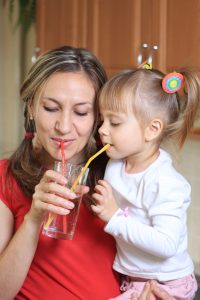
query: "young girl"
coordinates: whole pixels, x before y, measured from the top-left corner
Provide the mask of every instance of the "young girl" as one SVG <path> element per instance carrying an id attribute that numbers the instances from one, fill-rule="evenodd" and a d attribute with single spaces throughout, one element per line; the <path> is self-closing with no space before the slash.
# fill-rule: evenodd
<path id="1" fill-rule="evenodd" d="M 105 231 L 110 234 L 116 239 L 117 247 L 117 252 L 113 266 L 115 270 L 122 274 L 123 282 L 121 288 L 125 293 L 114 299 L 131 299 L 131 294 L 136 293 L 140 294 L 147 280 L 153 279 L 175 299 L 182 299 L 189 300 L 194 298 L 197 286 L 193 271 L 193 263 L 187 251 L 187 210 L 191 200 L 191 187 L 184 177 L 174 169 L 170 155 L 161 148 L 161 143 L 172 139 L 181 149 L 193 124 L 200 101 L 200 81 L 196 74 L 186 69 L 179 73 L 173 72 L 166 76 L 158 70 L 136 69 L 118 74 L 105 84 L 100 95 L 100 108 L 102 123 L 99 132 L 103 144 L 111 144 L 106 153 L 110 158 L 107 167 L 104 180 L 99 180 L 93 196 L 96 202 L 96 206 L 92 206 L 93 211 L 106 223 Z"/>

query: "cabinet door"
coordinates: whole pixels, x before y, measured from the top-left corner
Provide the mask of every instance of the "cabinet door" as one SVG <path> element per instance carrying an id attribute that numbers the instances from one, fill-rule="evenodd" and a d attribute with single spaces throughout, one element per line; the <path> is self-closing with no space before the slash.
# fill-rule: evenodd
<path id="1" fill-rule="evenodd" d="M 134 67 L 137 63 L 138 46 L 140 42 L 140 36 L 139 32 L 140 24 L 140 1 L 136 0 L 88 0 L 88 10 L 87 46 L 102 60 L 109 76 L 113 75 L 123 69 Z"/>
<path id="2" fill-rule="evenodd" d="M 65 45 L 78 46 L 82 47 L 86 47 L 86 36 L 87 32 L 86 28 L 87 18 L 86 20 L 87 14 L 86 10 L 87 6 L 87 0 L 38 0 L 37 3 L 36 31 L 37 41 L 37 47 L 39 47 L 41 52 L 57 47 Z"/>
<path id="3" fill-rule="evenodd" d="M 123 69 L 132 67 L 137 64 L 138 46 L 140 43 L 140 0 L 56 0 L 38 0 L 37 5 L 37 46 L 43 51 L 63 45 L 69 45 L 82 47 L 86 47 L 95 53 L 100 59 L 106 68 L 108 75 L 112 75 L 117 72 Z"/>
<path id="4" fill-rule="evenodd" d="M 186 0 L 167 0 L 167 22 L 166 26 L 167 30 L 166 39 L 166 49 L 167 47 L 165 62 L 167 70 L 175 70 L 182 66 L 192 66 L 200 70 L 200 0 L 194 0 L 190 1 Z"/>

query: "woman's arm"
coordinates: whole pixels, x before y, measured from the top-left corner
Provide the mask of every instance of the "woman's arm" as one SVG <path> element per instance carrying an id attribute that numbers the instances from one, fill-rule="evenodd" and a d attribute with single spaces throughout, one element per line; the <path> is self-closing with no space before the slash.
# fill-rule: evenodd
<path id="1" fill-rule="evenodd" d="M 32 224 L 27 217 L 14 236 L 12 238 L 13 232 L 13 227 L 14 221 L 13 216 L 9 209 L 5 205 L 1 200 L 0 202 L 0 217 L 1 223 L 0 246 L 0 299 L 8 300 L 13 299 L 19 290 L 26 277 L 31 263 L 36 250 L 39 232 L 40 227 Z"/>
<path id="2" fill-rule="evenodd" d="M 0 217 L 1 223 L 0 246 L 0 299 L 8 300 L 13 299 L 19 290 L 26 277 L 36 249 L 37 245 L 40 226 L 35 226 L 35 224 L 32 224 L 28 218 L 26 218 L 14 236 L 12 238 L 13 232 L 13 228 L 14 220 L 13 216 L 11 212 L 5 205 L 1 200 L 0 202 Z"/>
<path id="3" fill-rule="evenodd" d="M 70 192 L 64 185 L 66 182 L 65 178 L 61 175 L 53 171 L 47 171 L 38 185 L 37 185 L 34 193 L 31 207 L 29 211 L 25 216 L 23 222 L 17 231 L 13 236 L 14 220 L 12 213 L 6 205 L 0 200 L 0 248 L 0 299 L 9 300 L 13 299 L 20 289 L 26 277 L 33 259 L 37 247 L 40 230 L 45 212 L 50 211 L 48 212 L 57 213 L 63 215 L 68 214 L 74 206 L 70 201 L 75 197 L 74 193 Z M 83 192 L 87 192 L 89 188 L 85 188 Z"/>

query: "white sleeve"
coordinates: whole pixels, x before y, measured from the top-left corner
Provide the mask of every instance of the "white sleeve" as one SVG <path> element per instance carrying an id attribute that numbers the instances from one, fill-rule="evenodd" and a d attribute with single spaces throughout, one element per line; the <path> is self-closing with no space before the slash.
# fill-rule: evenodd
<path id="1" fill-rule="evenodd" d="M 187 234 L 186 223 L 186 212 L 190 202 L 190 186 L 186 181 L 179 178 L 163 178 L 158 183 L 153 201 L 149 201 L 149 206 L 146 210 L 147 217 L 149 221 L 149 225 L 137 218 L 132 218 L 129 214 L 125 214 L 120 210 L 118 210 L 105 227 L 105 231 L 113 236 L 117 239 L 123 239 L 126 243 L 131 244 L 140 249 L 152 255 L 164 258 L 168 258 L 174 255 L 177 251 L 181 239 L 184 239 Z"/>

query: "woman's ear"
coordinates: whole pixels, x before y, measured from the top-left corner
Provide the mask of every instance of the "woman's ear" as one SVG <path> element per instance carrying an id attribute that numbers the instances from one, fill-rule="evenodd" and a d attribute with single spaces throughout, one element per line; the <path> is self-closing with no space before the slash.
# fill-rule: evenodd
<path id="1" fill-rule="evenodd" d="M 158 138 L 161 133 L 162 133 L 163 129 L 163 124 L 162 120 L 158 119 L 154 119 L 151 121 L 150 122 L 145 129 L 145 140 L 148 142 Z"/>
<path id="2" fill-rule="evenodd" d="M 30 120 L 33 120 L 33 110 L 31 105 L 28 105 L 28 115 Z"/>

